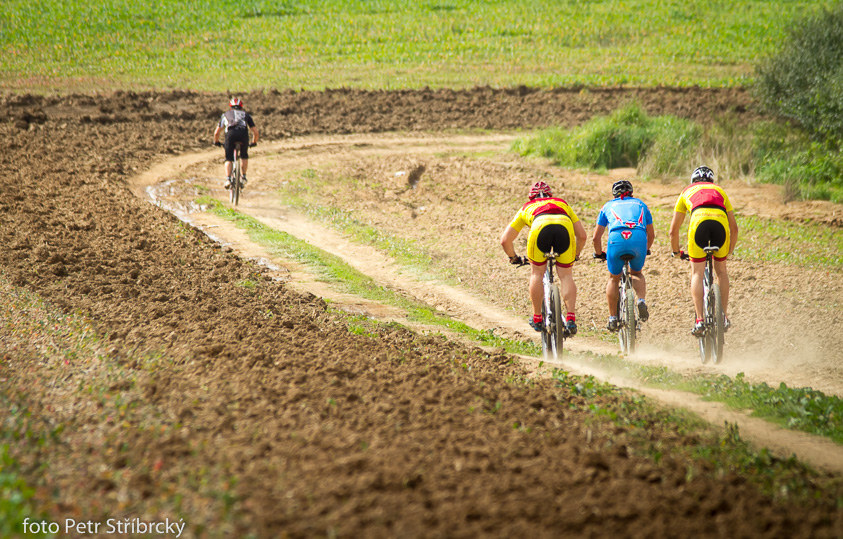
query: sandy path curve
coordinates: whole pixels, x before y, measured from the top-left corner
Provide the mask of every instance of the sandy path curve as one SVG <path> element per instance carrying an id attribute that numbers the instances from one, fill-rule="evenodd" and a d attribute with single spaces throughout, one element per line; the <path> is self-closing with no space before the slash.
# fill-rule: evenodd
<path id="1" fill-rule="evenodd" d="M 290 234 L 341 258 L 353 267 L 386 287 L 424 302 L 477 329 L 493 328 L 502 335 L 538 338 L 523 332 L 523 317 L 499 308 L 467 291 L 436 280 L 414 275 L 372 248 L 354 243 L 335 231 L 312 221 L 292 210 L 263 188 L 264 179 L 258 173 L 251 175 L 248 195 L 242 198 L 238 210 L 257 219 L 268 227 Z M 188 205 L 174 186 L 189 168 L 204 164 L 219 168 L 219 151 L 210 151 L 177 156 L 164 160 L 130 181 L 130 189 L 137 196 L 170 211 L 244 257 L 257 260 L 267 266 L 275 278 L 284 280 L 295 289 L 329 299 L 339 308 L 384 320 L 395 320 L 419 330 L 429 329 L 410 323 L 399 309 L 346 294 L 320 280 L 298 262 L 273 255 L 227 221 Z M 817 467 L 843 474 L 843 447 L 824 438 L 777 427 L 766 421 L 729 409 L 723 404 L 703 401 L 699 396 L 677 391 L 648 388 L 635 381 L 606 372 L 589 363 L 567 356 L 563 363 L 546 365 L 553 367 L 559 366 L 577 374 L 588 375 L 613 384 L 634 389 L 667 405 L 689 409 L 715 425 L 737 424 L 743 438 L 782 457 L 795 456 Z M 370 135 L 312 137 L 262 145 L 254 155 L 296 150 L 288 164 L 290 169 L 312 166 L 313 160 L 302 157 L 310 149 L 327 153 L 350 152 L 383 154 L 388 152 L 431 151 L 427 144 L 431 137 L 407 137 L 391 135 Z M 475 150 L 506 149 L 514 137 L 507 135 L 459 135 L 437 137 L 438 144 L 455 149 Z M 568 350 L 615 353 L 616 347 L 599 341 L 574 338 L 565 342 Z M 227 202 L 226 192 L 218 184 L 208 183 L 212 195 Z M 521 356 L 529 370 L 538 369 L 539 359 Z"/>

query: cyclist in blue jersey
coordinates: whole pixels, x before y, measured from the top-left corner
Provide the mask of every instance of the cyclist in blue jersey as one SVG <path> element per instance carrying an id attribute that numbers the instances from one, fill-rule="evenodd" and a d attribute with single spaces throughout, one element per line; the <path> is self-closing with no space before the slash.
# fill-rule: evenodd
<path id="1" fill-rule="evenodd" d="M 630 254 L 634 257 L 630 261 L 630 271 L 634 290 L 638 298 L 638 307 L 639 318 L 642 322 L 648 320 L 649 312 L 645 301 L 646 293 L 646 282 L 642 271 L 646 258 L 655 236 L 652 216 L 647 206 L 639 199 L 633 197 L 633 185 L 627 180 L 621 180 L 614 183 L 612 187 L 613 200 L 608 201 L 601 210 L 593 236 L 593 244 L 596 258 L 605 258 L 610 275 L 606 290 L 609 309 L 608 330 L 614 332 L 619 329 L 618 313 L 617 309 L 620 279 L 624 264 L 620 255 Z M 602 247 L 602 237 L 607 227 L 609 231 L 606 252 Z"/>

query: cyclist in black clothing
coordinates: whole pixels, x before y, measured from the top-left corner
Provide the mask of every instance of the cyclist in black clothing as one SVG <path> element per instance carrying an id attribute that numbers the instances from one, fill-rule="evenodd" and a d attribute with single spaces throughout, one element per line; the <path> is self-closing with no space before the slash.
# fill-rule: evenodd
<path id="1" fill-rule="evenodd" d="M 230 110 L 223 114 L 214 132 L 214 144 L 218 146 L 224 145 L 219 141 L 221 132 L 225 132 L 224 146 L 225 150 L 225 170 L 226 180 L 223 186 L 228 190 L 231 185 L 231 179 L 234 157 L 234 146 L 237 141 L 242 142 L 240 151 L 242 172 L 241 189 L 246 183 L 246 173 L 248 169 L 248 148 L 257 144 L 259 136 L 258 130 L 250 114 L 243 110 L 243 103 L 241 99 L 234 97 L 229 102 Z M 253 136 L 253 140 L 250 144 L 250 130 Z"/>

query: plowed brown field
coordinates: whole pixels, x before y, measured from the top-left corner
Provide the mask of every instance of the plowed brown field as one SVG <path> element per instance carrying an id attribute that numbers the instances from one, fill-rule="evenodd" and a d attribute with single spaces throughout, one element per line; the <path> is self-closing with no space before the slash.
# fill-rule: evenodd
<path id="1" fill-rule="evenodd" d="M 713 470 L 684 451 L 702 442 L 700 435 L 674 431 L 669 422 L 625 424 L 597 420 L 583 398 L 545 378 L 525 380 L 525 370 L 513 358 L 389 325 L 376 326 L 377 336 L 349 334 L 346 320 L 316 296 L 299 293 L 131 192 L 127 181 L 166 157 L 205 149 L 225 96 L 179 92 L 96 96 L 5 96 L 0 103 L 8 121 L 0 124 L 9 151 L 3 153 L 0 189 L 0 270 L 8 298 L 29 289 L 63 311 L 85 317 L 104 339 L 97 361 L 56 361 L 35 331 L 27 342 L 10 317 L 0 330 L 3 378 L 18 407 L 25 406 L 46 430 L 62 426 L 40 450 L 16 455 L 51 520 L 185 519 L 187 536 L 400 536 L 841 536 L 843 511 L 831 498 L 793 500 L 781 492 L 773 499 L 736 472 Z M 542 92 L 523 88 L 512 90 L 369 92 L 272 92 L 244 97 L 269 142 L 293 135 L 480 128 L 499 129 L 575 124 L 635 97 L 652 113 L 671 113 L 704 121 L 728 110 L 741 119 L 755 117 L 749 97 L 739 90 L 626 90 Z M 601 394 L 587 402 L 607 409 L 620 404 L 623 395 Z M 805 474 L 825 485 L 828 476 Z"/>

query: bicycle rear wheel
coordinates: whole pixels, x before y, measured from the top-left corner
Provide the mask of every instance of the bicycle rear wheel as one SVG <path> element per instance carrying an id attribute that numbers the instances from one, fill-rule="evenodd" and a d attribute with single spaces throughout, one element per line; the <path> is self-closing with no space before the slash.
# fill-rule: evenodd
<path id="1" fill-rule="evenodd" d="M 718 284 L 714 284 L 713 289 L 713 305 L 711 305 L 713 321 L 713 335 L 711 335 L 713 363 L 718 364 L 723 360 L 724 346 L 725 322 L 725 317 L 723 313 L 721 291 Z"/>
<path id="2" fill-rule="evenodd" d="M 709 337 L 707 333 L 699 338 L 698 336 L 700 356 L 702 364 L 706 364 L 711 356 L 711 350 L 712 346 L 709 342 Z"/>
<path id="3" fill-rule="evenodd" d="M 621 302 L 623 310 L 618 312 L 622 322 L 622 326 L 619 332 L 619 337 L 621 344 L 621 349 L 622 353 L 630 355 L 635 352 L 636 338 L 635 299 L 634 292 L 631 288 L 625 290 L 621 287 L 621 292 L 624 298 Z"/>
<path id="4" fill-rule="evenodd" d="M 564 330 L 560 322 L 561 314 L 561 300 L 557 287 L 545 275 L 543 282 L 544 297 L 542 306 L 543 326 L 541 334 L 543 357 L 548 360 L 561 358 L 562 346 L 562 339 L 559 337 Z"/>
<path id="5" fill-rule="evenodd" d="M 706 364 L 711 357 L 713 345 L 714 345 L 709 324 L 710 318 L 710 314 L 713 302 L 713 295 L 704 282 L 704 320 L 706 325 L 704 334 L 698 337 L 701 363 Z M 705 278 L 708 279 L 708 273 L 706 272 Z"/>
<path id="6" fill-rule="evenodd" d="M 557 286 L 552 284 L 551 294 L 553 309 L 552 317 L 553 321 L 551 339 L 553 354 L 554 359 L 561 359 L 563 351 L 565 334 L 566 329 L 564 323 L 561 295 Z"/>
<path id="7" fill-rule="evenodd" d="M 232 177 L 232 184 L 230 190 L 230 200 L 232 204 L 236 206 L 239 201 L 241 181 L 241 161 L 240 161 L 239 152 L 235 159 Z"/>
<path id="8" fill-rule="evenodd" d="M 621 354 L 626 354 L 626 338 L 623 325 L 625 323 L 626 309 L 626 296 L 623 285 L 623 280 L 619 281 L 617 308 L 617 315 L 620 326 L 617 332 Z"/>

